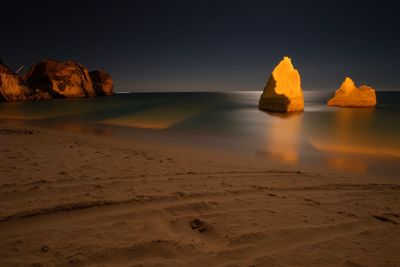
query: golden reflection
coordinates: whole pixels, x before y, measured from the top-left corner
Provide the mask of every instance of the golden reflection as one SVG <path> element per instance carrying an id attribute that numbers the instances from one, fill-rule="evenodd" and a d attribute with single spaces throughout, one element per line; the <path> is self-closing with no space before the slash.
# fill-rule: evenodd
<path id="1" fill-rule="evenodd" d="M 106 124 L 124 126 L 138 128 L 160 130 L 167 129 L 175 125 L 191 118 L 200 114 L 208 109 L 209 107 L 198 105 L 190 106 L 185 104 L 173 105 L 170 104 L 156 107 L 132 114 L 115 118 L 109 119 L 102 121 L 102 123 Z"/>
<path id="2" fill-rule="evenodd" d="M 335 139 L 341 143 L 352 144 L 355 142 L 358 143 L 365 143 L 367 136 L 368 131 L 363 131 L 369 129 L 373 118 L 374 113 L 374 109 L 359 109 L 343 108 L 345 109 L 340 109 L 335 112 L 335 124 L 336 134 Z"/>
<path id="3" fill-rule="evenodd" d="M 368 167 L 367 163 L 361 160 L 356 160 L 352 158 L 334 157 L 332 157 L 327 160 L 329 166 L 334 168 L 335 169 L 339 170 L 352 171 L 361 173 L 365 173 L 367 171 Z"/>
<path id="4" fill-rule="evenodd" d="M 294 163 L 298 162 L 299 158 L 299 137 L 301 129 L 303 114 L 294 114 L 290 115 L 278 114 L 270 113 L 270 123 L 266 124 L 270 127 L 266 131 L 266 138 L 265 140 L 267 153 L 271 155 L 274 158 L 284 161 L 288 163 Z"/>
<path id="5" fill-rule="evenodd" d="M 321 151 L 328 152 L 332 152 L 348 154 L 358 154 L 374 156 L 385 156 L 397 158 L 400 158 L 400 150 L 395 148 L 388 148 L 370 145 L 354 145 L 348 144 L 329 141 L 329 143 L 327 142 L 319 141 L 310 139 L 310 144 L 315 148 Z"/>
<path id="6" fill-rule="evenodd" d="M 318 150 L 324 152 L 328 156 L 327 165 L 339 170 L 347 170 L 359 172 L 367 172 L 368 166 L 364 156 L 379 156 L 400 157 L 400 150 L 394 147 L 382 146 L 380 140 L 376 140 L 376 137 L 371 129 L 373 129 L 374 109 L 354 109 L 346 108 L 344 109 L 339 109 L 334 112 L 334 124 L 328 129 L 324 129 L 325 133 L 310 138 L 309 143 Z"/>

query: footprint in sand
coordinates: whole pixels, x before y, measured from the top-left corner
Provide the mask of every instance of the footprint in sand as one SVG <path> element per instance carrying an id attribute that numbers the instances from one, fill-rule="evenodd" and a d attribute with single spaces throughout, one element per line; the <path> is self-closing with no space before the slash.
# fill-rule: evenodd
<path id="1" fill-rule="evenodd" d="M 201 233 L 208 231 L 208 229 L 207 224 L 203 221 L 197 218 L 193 220 L 190 223 L 191 229 L 193 230 L 197 230 Z"/>
<path id="2" fill-rule="evenodd" d="M 395 221 L 391 219 L 387 218 L 389 214 L 387 214 L 385 218 L 385 216 L 377 215 L 372 215 L 373 218 L 380 221 L 388 223 L 391 223 L 396 225 L 399 224 Z M 396 215 L 398 216 L 397 213 Z"/>

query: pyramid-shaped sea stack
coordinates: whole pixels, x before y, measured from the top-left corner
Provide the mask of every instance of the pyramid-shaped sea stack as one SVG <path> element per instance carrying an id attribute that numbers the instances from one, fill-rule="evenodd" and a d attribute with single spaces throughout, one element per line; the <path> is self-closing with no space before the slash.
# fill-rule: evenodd
<path id="1" fill-rule="evenodd" d="M 274 112 L 287 112 L 304 111 L 304 102 L 299 72 L 293 67 L 290 57 L 284 57 L 282 61 L 277 65 L 270 76 L 259 101 L 259 109 Z"/>

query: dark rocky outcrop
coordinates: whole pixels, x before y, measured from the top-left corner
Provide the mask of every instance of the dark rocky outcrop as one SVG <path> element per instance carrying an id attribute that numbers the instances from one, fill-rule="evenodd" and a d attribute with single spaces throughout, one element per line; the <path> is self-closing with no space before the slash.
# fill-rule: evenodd
<path id="1" fill-rule="evenodd" d="M 113 81 L 111 75 L 110 75 L 104 71 L 91 71 L 89 74 L 93 82 L 93 87 L 95 91 L 98 96 L 108 96 L 113 94 Z"/>
<path id="2" fill-rule="evenodd" d="M 24 81 L 20 77 L 1 62 L 0 63 L 0 101 L 21 101 L 33 99 L 35 98 L 34 93 L 31 89 L 27 87 Z"/>
<path id="3" fill-rule="evenodd" d="M 29 87 L 36 91 L 37 90 L 48 93 L 54 97 L 92 97 L 97 95 L 93 87 L 92 79 L 90 78 L 88 70 L 82 65 L 73 61 L 62 62 L 53 60 L 47 60 L 38 63 L 32 66 L 24 77 L 24 79 Z"/>

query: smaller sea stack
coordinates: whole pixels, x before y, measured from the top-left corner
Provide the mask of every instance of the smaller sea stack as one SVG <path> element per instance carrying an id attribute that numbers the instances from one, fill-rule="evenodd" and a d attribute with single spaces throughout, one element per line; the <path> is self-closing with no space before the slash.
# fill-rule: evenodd
<path id="1" fill-rule="evenodd" d="M 363 85 L 358 88 L 350 77 L 346 77 L 340 88 L 336 90 L 334 97 L 327 102 L 328 106 L 347 107 L 363 108 L 368 107 L 372 107 L 376 106 L 376 97 L 375 90 L 369 86 Z"/>

